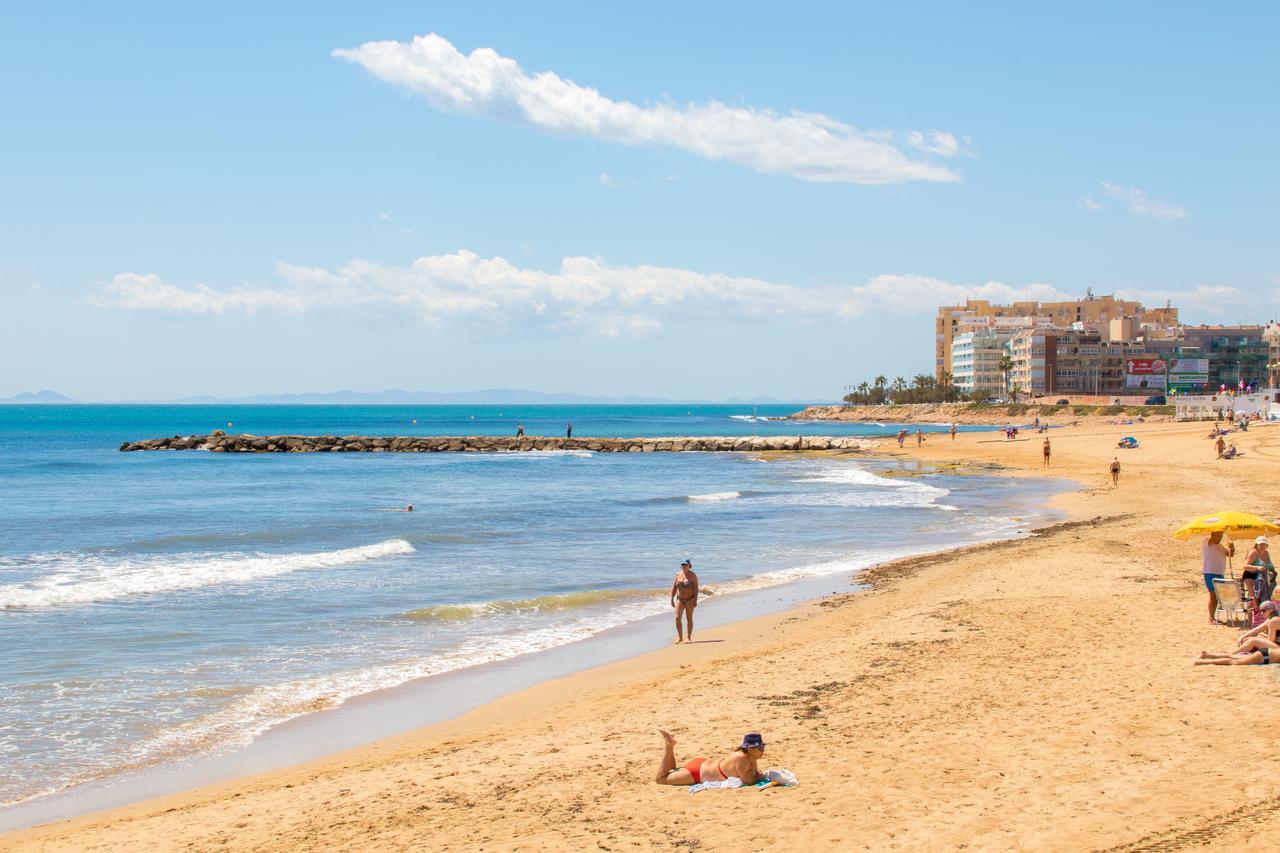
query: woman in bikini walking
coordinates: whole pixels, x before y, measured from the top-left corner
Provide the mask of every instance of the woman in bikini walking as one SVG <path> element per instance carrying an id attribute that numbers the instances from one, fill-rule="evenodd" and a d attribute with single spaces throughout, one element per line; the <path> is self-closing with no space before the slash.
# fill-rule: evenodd
<path id="1" fill-rule="evenodd" d="M 671 604 L 675 611 L 675 624 L 678 637 L 675 644 L 683 643 L 687 634 L 688 641 L 692 642 L 693 622 L 693 612 L 697 605 L 699 590 L 697 574 L 692 570 L 691 561 L 686 559 L 682 564 L 679 571 L 676 575 L 671 590 Z M 685 626 L 681 624 L 681 615 L 684 614 Z"/>
<path id="2" fill-rule="evenodd" d="M 699 757 L 691 760 L 682 766 L 677 765 L 674 754 L 675 738 L 666 730 L 658 730 L 664 740 L 664 754 L 655 778 L 655 783 L 669 785 L 692 785 L 704 782 L 722 781 L 731 777 L 739 778 L 744 785 L 753 785 L 763 777 L 759 771 L 758 762 L 763 755 L 765 745 L 759 732 L 745 734 L 739 748 L 728 756 L 715 760 Z"/>

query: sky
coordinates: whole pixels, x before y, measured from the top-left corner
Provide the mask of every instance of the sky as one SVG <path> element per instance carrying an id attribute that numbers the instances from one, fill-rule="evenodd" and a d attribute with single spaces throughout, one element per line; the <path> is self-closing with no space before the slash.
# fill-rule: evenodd
<path id="1" fill-rule="evenodd" d="M 931 373 L 935 307 L 966 299 L 1080 298 L 1087 290 L 1179 306 L 1186 323 L 1265 322 L 1280 311 L 1278 6 L 1268 3 L 1023 4 L 865 3 L 385 3 L 45 4 L 9 5 L 0 49 L 0 397 L 46 387 L 85 400 L 398 388 L 447 392 L 494 388 L 675 398 L 835 399 L 865 378 Z"/>

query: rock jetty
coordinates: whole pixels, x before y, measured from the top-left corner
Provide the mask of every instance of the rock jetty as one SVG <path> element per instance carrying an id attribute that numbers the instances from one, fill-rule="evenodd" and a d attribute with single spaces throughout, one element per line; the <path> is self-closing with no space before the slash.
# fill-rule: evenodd
<path id="1" fill-rule="evenodd" d="M 688 452 L 864 450 L 879 446 L 879 441 L 848 437 L 810 436 L 722 436 L 599 438 L 459 436 L 334 436 L 282 435 L 260 436 L 246 434 L 228 435 L 219 429 L 207 435 L 177 436 L 122 443 L 119 451 L 182 450 L 203 450 L 219 453 L 392 452 L 508 452 L 562 450 L 578 450 L 596 452 Z"/>

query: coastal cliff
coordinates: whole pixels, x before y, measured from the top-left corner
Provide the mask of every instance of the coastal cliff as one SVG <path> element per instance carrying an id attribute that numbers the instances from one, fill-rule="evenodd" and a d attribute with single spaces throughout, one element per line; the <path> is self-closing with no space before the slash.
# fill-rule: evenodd
<path id="1" fill-rule="evenodd" d="M 287 435 L 258 436 L 247 434 L 232 435 L 216 430 L 208 435 L 177 436 L 122 443 L 119 451 L 200 450 L 223 453 L 348 452 L 507 452 L 561 450 L 576 450 L 598 452 L 684 452 L 851 450 L 867 450 L 880 446 L 878 441 L 863 438 L 818 436 L 724 436 L 601 438 L 459 436 L 321 436 Z"/>

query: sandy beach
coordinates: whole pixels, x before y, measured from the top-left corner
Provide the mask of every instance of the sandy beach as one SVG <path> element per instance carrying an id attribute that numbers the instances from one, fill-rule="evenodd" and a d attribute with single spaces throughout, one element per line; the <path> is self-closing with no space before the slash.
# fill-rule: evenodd
<path id="1" fill-rule="evenodd" d="M 1176 543 L 1170 532 L 1192 516 L 1226 507 L 1275 516 L 1280 430 L 1264 426 L 1233 436 L 1243 458 L 1215 461 L 1206 424 L 1145 423 L 1128 426 L 1083 425 L 1052 430 L 1052 476 L 1074 478 L 1083 488 L 1056 500 L 1069 519 L 1028 538 L 885 565 L 866 573 L 870 591 L 819 600 L 790 612 L 700 632 L 697 642 L 598 668 L 514 694 L 455 720 L 307 764 L 0 837 L 4 850 L 435 849 L 467 850 L 1064 849 L 1156 850 L 1246 845 L 1252 835 L 1280 826 L 1280 803 L 1266 756 L 1280 717 L 1272 667 L 1191 667 L 1198 651 L 1233 646 L 1237 630 L 1207 624 L 1198 543 Z M 661 751 L 658 726 L 676 733 L 678 759 L 728 753 L 746 731 L 761 731 L 769 745 L 763 765 L 792 769 L 801 781 L 794 789 L 689 792 L 651 782 Z M 881 451 L 937 463 L 997 465 L 1011 477 L 1041 475 L 1041 436 L 1005 442 L 996 432 L 972 432 L 904 448 L 887 441 Z M 1123 466 L 1119 488 L 1112 488 L 1106 466 L 1117 453 Z M 1138 436 L 1140 450 L 1114 450 L 1121 435 Z"/>

